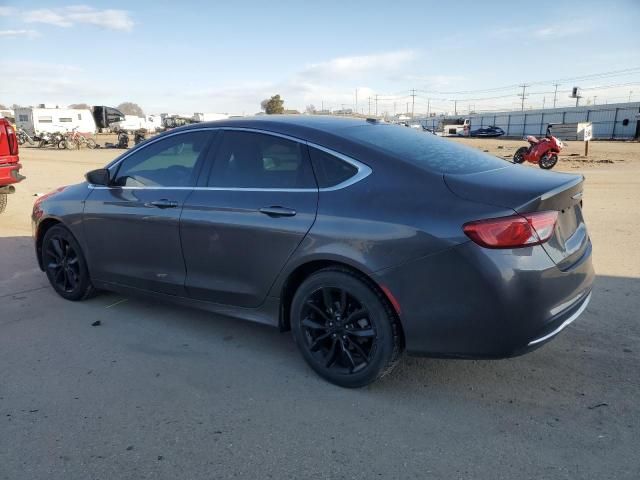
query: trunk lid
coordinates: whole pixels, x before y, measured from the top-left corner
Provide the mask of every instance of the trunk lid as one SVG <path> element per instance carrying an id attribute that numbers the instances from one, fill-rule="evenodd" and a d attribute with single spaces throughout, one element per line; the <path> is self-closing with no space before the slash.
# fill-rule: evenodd
<path id="1" fill-rule="evenodd" d="M 518 213 L 552 210 L 558 211 L 558 218 L 553 237 L 542 245 L 552 260 L 562 269 L 568 268 L 581 257 L 588 245 L 588 236 L 582 213 L 582 194 L 584 177 L 579 175 L 546 171 L 519 165 L 510 165 L 504 168 L 469 174 L 444 174 L 444 180 L 450 190 L 456 195 L 468 200 L 511 209 Z"/>

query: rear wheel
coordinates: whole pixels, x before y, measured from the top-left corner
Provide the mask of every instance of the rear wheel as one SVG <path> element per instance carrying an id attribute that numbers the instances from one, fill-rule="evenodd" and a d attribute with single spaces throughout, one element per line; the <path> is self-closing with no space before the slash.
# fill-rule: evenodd
<path id="1" fill-rule="evenodd" d="M 525 160 L 525 156 L 529 148 L 525 147 L 520 147 L 515 153 L 513 159 L 514 163 L 522 164 Z"/>
<path id="2" fill-rule="evenodd" d="M 0 193 L 0 213 L 4 212 L 5 210 L 7 205 L 8 195 L 4 193 Z"/>
<path id="3" fill-rule="evenodd" d="M 322 270 L 312 275 L 301 284 L 294 297 L 291 309 L 291 324 L 294 338 L 305 360 L 318 374 L 330 382 L 345 387 L 360 387 L 370 384 L 390 371 L 399 360 L 402 348 L 398 321 L 395 314 L 382 295 L 369 285 L 365 278 L 346 270 L 336 268 Z"/>
<path id="4" fill-rule="evenodd" d="M 93 294 L 95 290 L 90 280 L 85 258 L 79 245 L 69 230 L 59 224 L 47 230 L 42 243 L 42 262 L 49 281 L 56 292 L 65 299 L 74 301 L 86 299 Z"/>
<path id="5" fill-rule="evenodd" d="M 552 169 L 556 164 L 558 160 L 558 158 L 557 154 L 552 153 L 548 153 L 541 156 L 539 163 L 540 168 L 545 169 Z"/>

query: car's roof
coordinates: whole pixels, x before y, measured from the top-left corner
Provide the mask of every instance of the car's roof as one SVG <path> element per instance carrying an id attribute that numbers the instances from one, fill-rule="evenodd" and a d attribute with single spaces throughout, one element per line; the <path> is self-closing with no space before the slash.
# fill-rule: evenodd
<path id="1" fill-rule="evenodd" d="M 340 130 L 351 127 L 368 125 L 366 119 L 330 116 L 306 115 L 264 115 L 262 116 L 235 118 L 199 123 L 190 125 L 184 128 L 221 127 L 230 127 L 263 129 L 269 131 L 296 136 L 312 133 L 313 132 L 340 135 Z"/>

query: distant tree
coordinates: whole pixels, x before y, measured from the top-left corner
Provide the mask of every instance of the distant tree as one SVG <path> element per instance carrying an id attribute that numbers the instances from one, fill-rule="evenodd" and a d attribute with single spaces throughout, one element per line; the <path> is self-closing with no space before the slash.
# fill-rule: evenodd
<path id="1" fill-rule="evenodd" d="M 306 113 L 311 114 L 315 114 L 316 112 L 316 107 L 312 104 L 306 106 Z"/>
<path id="2" fill-rule="evenodd" d="M 76 104 L 72 104 L 68 106 L 68 108 L 73 109 L 87 109 L 91 110 L 92 108 L 92 107 L 85 103 L 80 103 Z"/>
<path id="3" fill-rule="evenodd" d="M 5 110 L 8 108 L 3 104 L 0 104 L 0 109 Z"/>
<path id="4" fill-rule="evenodd" d="M 269 99 L 265 99 L 261 101 L 260 106 L 261 106 L 261 110 L 266 111 L 267 107 L 268 102 L 269 104 Z"/>
<path id="5" fill-rule="evenodd" d="M 126 115 L 144 116 L 144 113 L 141 107 L 135 103 L 131 102 L 124 102 L 119 105 L 116 108 Z"/>
<path id="6" fill-rule="evenodd" d="M 266 114 L 280 114 L 284 113 L 284 101 L 278 93 L 270 98 L 266 104 L 265 109 Z"/>
<path id="7" fill-rule="evenodd" d="M 22 108 L 21 105 L 17 104 L 14 103 L 11 107 L 11 109 L 16 110 L 14 109 Z"/>

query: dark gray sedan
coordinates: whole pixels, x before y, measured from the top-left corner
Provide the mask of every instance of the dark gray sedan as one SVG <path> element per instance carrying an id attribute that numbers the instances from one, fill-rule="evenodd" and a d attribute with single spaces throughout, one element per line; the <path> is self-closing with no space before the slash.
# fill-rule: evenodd
<path id="1" fill-rule="evenodd" d="M 37 260 L 57 293 L 68 300 L 81 300 L 101 289 L 165 299 L 290 330 L 306 362 L 325 379 L 348 388 L 366 385 L 390 371 L 403 352 L 440 357 L 499 358 L 521 354 L 542 345 L 579 316 L 589 303 L 592 281 L 591 244 L 582 215 L 583 176 L 547 172 L 520 166 L 423 132 L 371 120 L 275 116 L 191 125 L 159 135 L 128 151 L 104 168 L 87 173 L 87 182 L 61 188 L 37 200 L 32 213 Z"/>

